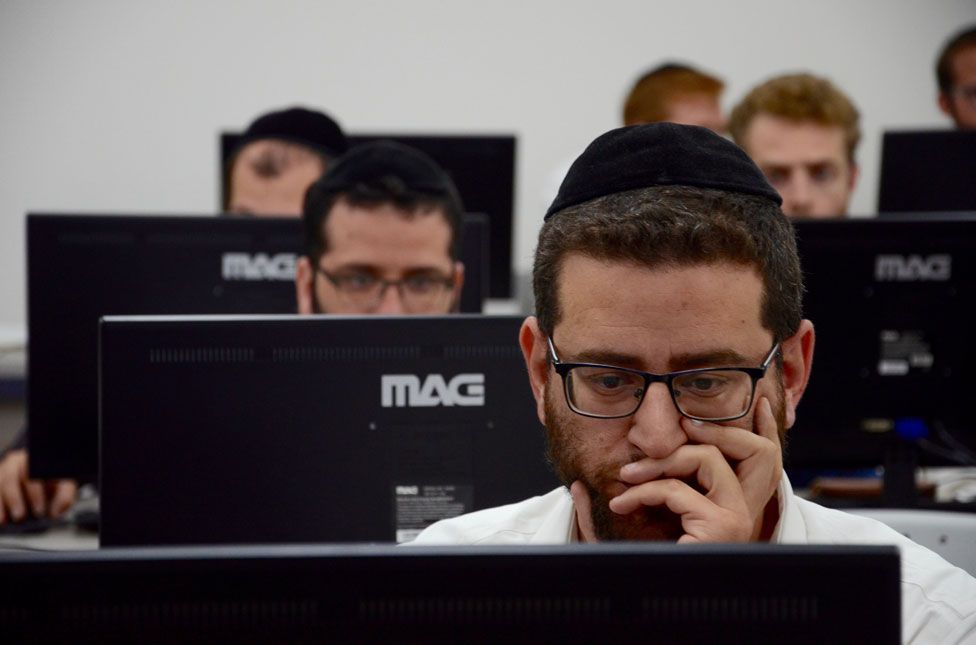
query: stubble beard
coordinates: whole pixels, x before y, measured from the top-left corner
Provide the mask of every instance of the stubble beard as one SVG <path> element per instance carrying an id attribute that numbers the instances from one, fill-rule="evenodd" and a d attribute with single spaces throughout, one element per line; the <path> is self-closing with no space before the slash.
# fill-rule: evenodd
<path id="1" fill-rule="evenodd" d="M 645 506 L 627 515 L 615 514 L 609 507 L 609 500 L 618 493 L 609 493 L 614 488 L 619 489 L 619 469 L 626 463 L 639 460 L 645 456 L 635 450 L 625 462 L 601 462 L 594 468 L 584 467 L 584 443 L 581 439 L 588 430 L 583 426 L 587 419 L 567 409 L 563 402 L 557 398 L 564 396 L 560 388 L 546 385 L 544 397 L 548 460 L 563 484 L 568 488 L 576 481 L 581 481 L 589 494 L 593 527 L 597 538 L 602 541 L 677 541 L 684 533 L 680 516 L 663 505 L 653 507 Z M 773 410 L 779 430 L 781 441 L 785 440 L 785 399 L 781 380 L 778 384 L 778 401 L 773 401 Z M 696 482 L 686 482 L 694 486 Z"/>

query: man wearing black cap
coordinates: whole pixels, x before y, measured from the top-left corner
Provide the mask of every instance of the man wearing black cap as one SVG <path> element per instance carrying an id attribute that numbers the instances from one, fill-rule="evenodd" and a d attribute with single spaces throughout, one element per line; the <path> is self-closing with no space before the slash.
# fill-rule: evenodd
<path id="1" fill-rule="evenodd" d="M 456 188 L 444 170 L 421 151 L 393 142 L 382 141 L 358 146 L 336 161 L 329 171 L 310 187 L 304 201 L 303 218 L 307 254 L 299 260 L 296 270 L 296 295 L 300 313 L 444 314 L 455 309 L 463 283 L 464 267 L 458 260 L 463 209 Z"/>
<path id="2" fill-rule="evenodd" d="M 346 152 L 348 146 L 344 133 L 335 121 L 323 113 L 303 108 L 296 107 L 263 114 L 250 124 L 227 164 L 225 180 L 224 210 L 231 213 L 261 216 L 300 216 L 303 197 L 309 185 L 321 176 L 334 158 Z"/>
<path id="3" fill-rule="evenodd" d="M 540 421 L 546 426 L 551 460 L 564 485 L 540 497 L 439 522 L 420 534 L 415 543 L 539 544 L 615 540 L 658 540 L 682 542 L 894 543 L 902 549 L 904 640 L 938 643 L 952 634 L 976 636 L 976 579 L 878 522 L 823 508 L 794 496 L 782 467 L 782 444 L 809 377 L 814 345 L 813 325 L 801 315 L 802 276 L 792 228 L 780 209 L 780 198 L 741 149 L 704 128 L 663 123 L 622 128 L 598 137 L 572 166 L 540 232 L 533 273 L 537 315 L 525 320 L 519 336 Z"/>

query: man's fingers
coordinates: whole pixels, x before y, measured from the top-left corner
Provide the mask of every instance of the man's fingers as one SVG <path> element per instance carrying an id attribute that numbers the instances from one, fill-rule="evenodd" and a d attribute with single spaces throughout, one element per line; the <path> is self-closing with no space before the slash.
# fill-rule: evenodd
<path id="1" fill-rule="evenodd" d="M 635 486 L 628 489 L 620 495 L 610 500 L 609 506 L 612 511 L 619 514 L 629 514 L 645 506 L 666 506 L 673 512 L 680 515 L 690 512 L 694 506 L 705 501 L 704 496 L 699 493 L 683 482 L 676 479 L 662 479 Z"/>
<path id="2" fill-rule="evenodd" d="M 747 541 L 752 533 L 752 524 L 745 503 L 740 496 L 738 502 L 729 507 L 718 505 L 682 481 L 671 479 L 665 479 L 650 482 L 633 487 L 610 501 L 610 509 L 616 513 L 626 515 L 646 506 L 665 506 L 672 512 L 680 516 L 682 527 L 687 537 L 679 538 L 679 542 L 696 542 Z"/>
<path id="3" fill-rule="evenodd" d="M 780 436 L 778 424 L 772 409 L 770 398 L 763 396 L 757 405 L 756 414 L 756 420 L 757 434 L 771 441 L 779 447 L 780 441 Z"/>
<path id="4" fill-rule="evenodd" d="M 11 481 L 4 481 L 0 493 L 0 501 L 7 510 L 9 519 L 13 521 L 19 521 L 23 519 L 26 513 L 24 501 L 19 482 L 15 480 Z"/>
<path id="5" fill-rule="evenodd" d="M 646 506 L 665 506 L 674 513 L 681 515 L 690 513 L 707 514 L 709 508 L 717 508 L 735 512 L 745 512 L 745 505 L 741 496 L 732 496 L 732 502 L 726 507 L 710 499 L 684 482 L 677 479 L 661 479 L 629 488 L 623 493 L 609 501 L 611 511 L 620 514 L 628 514 Z"/>
<path id="6" fill-rule="evenodd" d="M 693 441 L 714 445 L 730 460 L 736 462 L 735 471 L 752 513 L 757 517 L 775 491 L 782 474 L 782 455 L 779 437 L 779 428 L 768 397 L 761 397 L 756 406 L 752 430 L 706 423 L 692 423 L 686 419 L 682 420 L 684 430 Z"/>
<path id="7" fill-rule="evenodd" d="M 676 479 L 686 479 L 694 477 L 706 496 L 718 505 L 729 508 L 734 507 L 742 497 L 741 486 L 729 464 L 719 449 L 710 445 L 683 445 L 666 458 L 658 460 L 647 459 L 624 466 L 620 472 L 621 479 L 626 482 L 639 485 L 647 481 L 671 478 Z"/>
<path id="8" fill-rule="evenodd" d="M 577 480 L 572 483 L 570 490 L 575 508 L 580 541 L 590 543 L 599 541 L 593 525 L 591 509 L 591 501 L 587 490 L 585 486 L 581 481 Z"/>
<path id="9" fill-rule="evenodd" d="M 46 513 L 47 508 L 46 497 L 43 482 L 32 480 L 23 481 L 23 488 L 33 515 L 38 518 L 43 517 Z"/>
<path id="10" fill-rule="evenodd" d="M 767 440 L 751 430 L 730 426 L 726 426 L 704 422 L 696 423 L 689 419 L 682 419 L 682 428 L 691 440 L 695 443 L 713 445 L 717 447 L 729 460 L 740 461 L 750 458 L 768 444 Z M 761 406 L 757 405 L 757 418 Z"/>
<path id="11" fill-rule="evenodd" d="M 5 509 L 5 520 L 16 521 L 22 520 L 26 514 L 25 504 L 21 487 L 22 481 L 26 481 L 26 467 L 27 463 L 26 450 L 18 449 L 9 452 L 0 462 L 0 503 Z"/>
<path id="12" fill-rule="evenodd" d="M 49 489 L 50 500 L 49 513 L 52 518 L 58 518 L 74 504 L 77 493 L 77 484 L 72 480 L 56 480 Z"/>

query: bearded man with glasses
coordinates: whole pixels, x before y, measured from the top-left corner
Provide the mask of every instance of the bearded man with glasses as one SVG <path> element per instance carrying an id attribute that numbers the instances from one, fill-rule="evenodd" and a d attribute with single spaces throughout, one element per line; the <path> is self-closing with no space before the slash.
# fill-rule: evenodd
<path id="1" fill-rule="evenodd" d="M 810 375 L 814 345 L 814 325 L 802 317 L 802 275 L 792 227 L 780 208 L 781 198 L 740 148 L 702 127 L 659 123 L 616 129 L 596 139 L 572 166 L 545 218 L 536 249 L 533 278 L 537 312 L 523 323 L 519 338 L 540 420 L 546 429 L 551 461 L 564 486 L 535 498 L 438 522 L 422 532 L 413 544 L 543 544 L 613 540 L 660 540 L 684 543 L 768 541 L 779 543 L 896 543 L 902 551 L 903 634 L 905 642 L 958 642 L 976 636 L 976 579 L 877 521 L 818 506 L 794 495 L 782 465 L 783 444 Z"/>
<path id="2" fill-rule="evenodd" d="M 446 172 L 423 152 L 388 140 L 358 145 L 337 161 L 305 194 L 303 212 L 306 252 L 296 266 L 296 293 L 299 313 L 364 314 L 446 314 L 456 309 L 464 278 L 464 265 L 458 260 L 463 209 L 456 188 Z"/>

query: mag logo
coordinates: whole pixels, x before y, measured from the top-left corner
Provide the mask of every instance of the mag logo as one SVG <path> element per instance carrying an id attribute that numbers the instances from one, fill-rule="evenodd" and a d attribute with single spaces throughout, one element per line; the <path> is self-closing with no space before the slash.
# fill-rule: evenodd
<path id="1" fill-rule="evenodd" d="M 291 253 L 280 253 L 273 255 L 263 253 L 230 252 L 222 254 L 222 278 L 227 281 L 290 281 L 294 280 L 297 256 Z"/>
<path id="2" fill-rule="evenodd" d="M 948 254 L 938 254 L 926 256 L 916 255 L 902 255 L 890 254 L 877 256 L 875 264 L 875 280 L 879 282 L 910 282 L 933 281 L 948 281 L 951 277 L 951 264 L 952 256 Z"/>
<path id="3" fill-rule="evenodd" d="M 484 374 L 466 373 L 447 379 L 441 374 L 431 374 L 422 379 L 419 375 L 405 374 L 381 375 L 381 403 L 384 408 L 393 407 L 484 406 L 485 397 Z"/>

